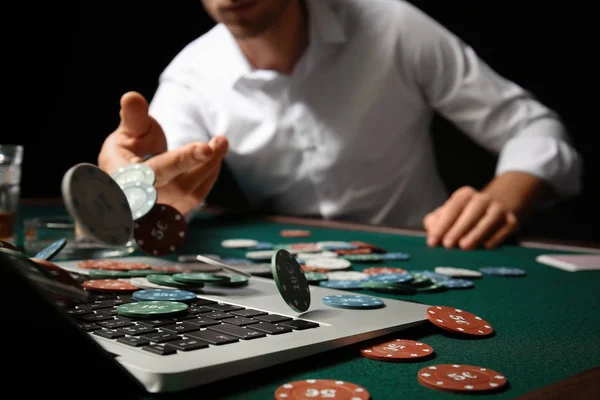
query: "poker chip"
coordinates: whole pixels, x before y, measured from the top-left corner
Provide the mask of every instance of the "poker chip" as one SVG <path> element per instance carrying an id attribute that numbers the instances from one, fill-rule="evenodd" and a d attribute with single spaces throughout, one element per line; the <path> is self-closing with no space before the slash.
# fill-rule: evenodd
<path id="1" fill-rule="evenodd" d="M 336 380 L 314 379 L 306 379 L 308 380 L 296 381 L 287 383 L 277 388 L 274 394 L 275 400 L 302 400 L 327 399 L 350 400 L 369 400 L 371 397 L 369 393 L 364 387 L 348 382 Z"/>
<path id="2" fill-rule="evenodd" d="M 322 297 L 323 304 L 327 306 L 338 308 L 349 309 L 367 309 L 380 308 L 384 306 L 384 303 L 381 299 L 374 297 L 362 295 L 333 295 L 329 296 Z"/>
<path id="3" fill-rule="evenodd" d="M 510 267 L 501 266 L 499 267 L 483 267 L 478 270 L 484 274 L 495 276 L 514 277 L 526 276 L 527 272 L 523 270 L 518 268 L 514 268 Z"/>
<path id="4" fill-rule="evenodd" d="M 441 328 L 451 332 L 479 336 L 486 336 L 493 333 L 493 328 L 488 322 L 477 316 L 464 310 L 443 306 L 432 306 L 426 309 L 426 315 L 429 321 Z"/>
<path id="5" fill-rule="evenodd" d="M 388 253 L 382 254 L 382 259 L 385 261 L 403 261 L 408 260 L 410 259 L 410 255 L 406 253 L 394 252 L 396 253 Z"/>
<path id="6" fill-rule="evenodd" d="M 329 280 L 325 281 L 322 281 L 318 284 L 322 287 L 325 287 L 334 289 L 353 290 L 362 289 L 362 282 L 355 280 Z"/>
<path id="7" fill-rule="evenodd" d="M 345 280 L 362 281 L 369 277 L 368 275 L 362 272 L 354 271 L 335 271 L 326 273 L 329 280 Z"/>
<path id="8" fill-rule="evenodd" d="M 221 243 L 222 247 L 227 248 L 234 248 L 238 249 L 251 248 L 256 247 L 259 243 L 258 241 L 251 239 L 226 239 L 228 240 L 223 240 Z"/>
<path id="9" fill-rule="evenodd" d="M 341 255 L 342 258 L 351 262 L 364 263 L 370 263 L 383 262 L 385 259 L 383 254 L 378 254 L 372 253 L 374 254 L 355 254 Z"/>
<path id="10" fill-rule="evenodd" d="M 154 185 L 156 180 L 155 174 L 152 168 L 143 163 L 137 163 L 133 164 L 129 164 L 119 168 L 110 175 L 116 182 L 119 186 L 123 187 L 129 184 L 139 182 L 143 182 L 149 185 Z"/>
<path id="11" fill-rule="evenodd" d="M 396 339 L 391 341 L 390 341 L 373 346 L 361 349 L 361 353 L 364 357 L 380 361 L 402 361 L 427 358 L 433 355 L 434 351 L 432 347 L 424 343 L 412 340 L 402 339 Z"/>
<path id="12" fill-rule="evenodd" d="M 209 282 L 216 282 L 220 281 L 227 280 L 227 277 L 214 274 L 210 273 L 177 273 L 172 275 L 173 280 L 177 281 L 177 282 L 197 284 L 203 284 Z"/>
<path id="13" fill-rule="evenodd" d="M 142 277 L 149 275 L 150 273 L 159 273 L 150 269 L 124 270 L 112 270 L 94 269 L 90 269 L 88 276 L 94 279 L 119 278 Z"/>
<path id="14" fill-rule="evenodd" d="M 46 260 L 50 261 L 59 254 L 66 245 L 67 244 L 67 240 L 63 238 L 53 242 L 49 245 L 33 256 L 33 258 L 40 260 Z"/>
<path id="15" fill-rule="evenodd" d="M 314 268 L 326 270 L 344 270 L 350 268 L 352 264 L 347 260 L 340 258 L 312 258 L 305 261 L 305 265 L 309 267 Z"/>
<path id="16" fill-rule="evenodd" d="M 206 281 L 205 284 L 210 286 L 231 287 L 239 287 L 248 285 L 249 281 L 248 277 L 236 275 L 226 276 L 225 275 L 221 277 L 225 279 L 210 281 Z"/>
<path id="17" fill-rule="evenodd" d="M 142 301 L 140 302 L 135 302 L 122 304 L 117 306 L 116 309 L 117 314 L 125 317 L 144 318 L 155 318 L 158 316 L 172 316 L 181 314 L 186 312 L 189 307 L 187 304 L 181 302 L 169 301 Z"/>
<path id="18" fill-rule="evenodd" d="M 158 285 L 183 289 L 190 290 L 191 288 L 196 289 L 200 289 L 205 285 L 201 282 L 185 282 L 179 281 L 174 279 L 172 275 L 151 274 L 146 276 L 146 279 L 151 283 Z"/>
<path id="19" fill-rule="evenodd" d="M 192 263 L 201 262 L 203 261 L 199 261 L 196 254 L 187 254 L 183 255 L 179 255 L 177 258 L 178 262 L 185 263 Z M 202 256 L 215 260 L 219 260 L 222 258 L 218 255 L 214 254 L 201 254 Z"/>
<path id="20" fill-rule="evenodd" d="M 187 291 L 175 289 L 150 289 L 146 290 L 139 290 L 133 293 L 132 298 L 135 301 L 172 301 L 189 302 L 197 299 L 197 295 L 195 293 Z"/>
<path id="21" fill-rule="evenodd" d="M 359 248 L 364 248 L 368 249 L 373 253 L 387 253 L 387 250 L 381 247 L 371 244 L 359 241 L 352 241 L 351 244 Z"/>
<path id="22" fill-rule="evenodd" d="M 465 279 L 450 279 L 439 283 L 448 288 L 455 289 L 473 288 L 475 286 L 473 282 L 469 280 Z"/>
<path id="23" fill-rule="evenodd" d="M 169 286 L 165 286 L 156 284 L 149 281 L 144 277 L 133 277 L 129 279 L 130 284 L 140 289 L 158 289 L 177 290 L 176 288 Z"/>
<path id="24" fill-rule="evenodd" d="M 324 273 L 314 272 L 307 271 L 309 272 L 304 272 L 306 278 L 309 283 L 317 283 L 328 280 L 328 276 Z"/>
<path id="25" fill-rule="evenodd" d="M 3 248 L 15 251 L 19 251 L 17 247 L 10 243 L 5 241 L 0 240 L 0 248 Z"/>
<path id="26" fill-rule="evenodd" d="M 156 204 L 158 195 L 154 186 L 142 181 L 133 182 L 127 183 L 121 187 L 128 201 L 134 221 L 140 219 L 151 211 Z"/>
<path id="27" fill-rule="evenodd" d="M 478 278 L 482 277 L 482 273 L 478 271 L 471 270 L 462 268 L 447 267 L 443 266 L 439 266 L 434 269 L 435 273 L 451 277 L 464 278 Z"/>
<path id="28" fill-rule="evenodd" d="M 126 262 L 122 261 L 106 259 L 107 260 L 86 260 L 78 262 L 77 265 L 79 268 L 88 269 L 97 269 L 115 271 L 147 270 L 151 269 L 153 267 L 151 265 L 143 263 Z"/>
<path id="29" fill-rule="evenodd" d="M 405 269 L 393 267 L 370 267 L 369 268 L 365 268 L 362 272 L 369 275 L 390 274 L 398 273 L 403 274 L 405 274 L 409 272 Z"/>
<path id="30" fill-rule="evenodd" d="M 132 285 L 129 281 L 117 279 L 96 279 L 94 280 L 87 280 L 83 282 L 83 287 L 88 290 L 96 291 L 109 292 L 131 292 L 139 289 Z"/>
<path id="31" fill-rule="evenodd" d="M 250 251 L 245 254 L 246 255 L 244 256 L 250 260 L 259 261 L 267 261 L 271 260 L 271 259 L 276 252 L 276 250 L 263 250 L 259 251 Z"/>
<path id="32" fill-rule="evenodd" d="M 232 273 L 244 276 L 248 278 L 250 278 L 252 275 L 249 273 L 233 267 L 224 263 L 224 262 L 214 260 L 210 258 L 205 257 L 201 255 L 196 256 L 199 261 L 202 261 L 211 265 L 218 266 L 223 269 Z"/>
<path id="33" fill-rule="evenodd" d="M 416 289 L 408 285 L 403 284 L 382 282 L 370 281 L 362 281 L 361 284 L 362 288 L 380 292 L 383 292 L 397 294 L 414 294 L 418 291 Z"/>
<path id="34" fill-rule="evenodd" d="M 123 246 L 131 239 L 132 233 L 133 219 L 128 201 L 124 193 L 116 182 L 107 174 L 95 165 L 87 163 L 80 163 L 70 168 L 63 176 L 61 187 L 62 194 L 67 211 L 76 222 L 81 230 L 87 237 L 107 246 Z"/>
<path id="35" fill-rule="evenodd" d="M 365 278 L 365 281 L 372 282 L 392 283 L 396 283 L 396 284 L 409 282 L 413 280 L 413 275 L 406 273 L 389 273 L 391 274 L 369 275 Z"/>
<path id="36" fill-rule="evenodd" d="M 316 244 L 323 250 L 333 251 L 338 250 L 344 250 L 357 249 L 358 247 L 349 242 L 341 241 L 320 241 Z"/>
<path id="37" fill-rule="evenodd" d="M 335 250 L 335 253 L 339 255 L 344 255 L 365 254 L 371 254 L 372 250 L 368 248 L 360 248 L 356 249 L 339 249 Z"/>
<path id="38" fill-rule="evenodd" d="M 187 228 L 187 223 L 183 215 L 173 207 L 166 204 L 157 204 L 150 212 L 140 219 L 135 221 L 133 234 L 139 248 L 147 254 L 155 256 L 164 256 L 176 252 L 181 246 L 186 238 Z"/>
<path id="39" fill-rule="evenodd" d="M 279 234 L 283 237 L 306 237 L 311 236 L 311 232 L 309 230 L 295 229 L 289 229 L 285 230 L 281 230 Z"/>
<path id="40" fill-rule="evenodd" d="M 338 254 L 334 252 L 330 251 L 321 251 L 317 252 L 309 253 L 301 252 L 296 255 L 300 259 L 304 261 L 315 258 L 337 258 Z"/>
<path id="41" fill-rule="evenodd" d="M 271 265 L 273 276 L 279 291 L 286 303 L 296 312 L 304 312 L 309 309 L 311 301 L 311 295 L 308 282 L 299 264 L 293 255 L 286 250 L 280 249 L 272 256 Z"/>
<path id="42" fill-rule="evenodd" d="M 438 364 L 422 368 L 418 373 L 418 381 L 423 385 L 429 388 L 438 390 L 456 392 L 480 392 L 496 390 L 507 384 L 507 380 L 505 376 L 496 371 L 490 369 L 477 366 L 453 364 Z"/>

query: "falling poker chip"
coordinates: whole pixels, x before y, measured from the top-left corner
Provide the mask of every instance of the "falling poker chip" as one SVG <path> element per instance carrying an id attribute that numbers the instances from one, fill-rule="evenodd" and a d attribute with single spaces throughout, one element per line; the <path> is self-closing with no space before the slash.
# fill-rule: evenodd
<path id="1" fill-rule="evenodd" d="M 138 182 L 144 182 L 150 185 L 154 185 L 156 178 L 155 174 L 152 168 L 143 163 L 136 163 L 123 166 L 118 169 L 110 175 L 117 183 L 119 186 L 123 187 L 128 184 Z"/>
<path id="2" fill-rule="evenodd" d="M 127 198 L 134 221 L 140 219 L 152 210 L 157 201 L 158 194 L 154 186 L 145 182 L 138 181 L 125 184 L 121 187 Z"/>
<path id="3" fill-rule="evenodd" d="M 87 163 L 80 163 L 70 168 L 63 176 L 61 187 L 62 194 L 67 210 L 71 216 L 78 224 L 81 230 L 87 237 L 107 246 L 123 246 L 131 239 L 132 233 L 133 219 L 128 201 L 124 193 L 115 180 L 95 165 Z"/>
<path id="4" fill-rule="evenodd" d="M 289 400 L 332 399 L 355 400 L 369 400 L 371 397 L 369 392 L 363 387 L 353 383 L 339 380 L 313 379 L 291 382 L 284 384 L 277 388 L 274 394 L 275 400 L 280 400 L 284 399 Z"/>
<path id="5" fill-rule="evenodd" d="M 280 249 L 272 255 L 271 263 L 272 273 L 278 289 L 286 303 L 296 312 L 303 312 L 309 309 L 311 301 L 311 297 L 309 284 L 300 265 L 292 254 L 286 250 Z"/>
<path id="6" fill-rule="evenodd" d="M 434 352 L 432 347 L 424 343 L 412 340 L 404 339 L 396 339 L 391 341 L 390 341 L 373 346 L 361 349 L 361 353 L 364 357 L 380 361 L 403 361 L 426 358 L 432 356 Z"/>
<path id="7" fill-rule="evenodd" d="M 55 256 L 59 254 L 66 245 L 67 244 L 67 240 L 63 238 L 56 241 L 52 243 L 32 257 L 41 260 L 48 260 L 48 261 L 52 260 Z"/>
<path id="8" fill-rule="evenodd" d="M 135 221 L 133 233 L 136 242 L 139 248 L 146 253 L 153 256 L 164 256 L 176 252 L 183 243 L 186 237 L 187 229 L 187 223 L 184 217 L 181 213 L 171 206 L 158 203 L 150 212 L 140 219 Z"/>
<path id="9" fill-rule="evenodd" d="M 506 377 L 498 372 L 490 369 L 477 366 L 453 364 L 439 364 L 422 368 L 418 373 L 418 381 L 423 385 L 429 388 L 437 390 L 456 392 L 480 392 L 496 390 L 506 385 L 507 381 Z"/>
<path id="10" fill-rule="evenodd" d="M 467 335 L 484 336 L 492 334 L 494 330 L 488 322 L 481 318 L 469 312 L 459 309 L 443 306 L 432 306 L 427 308 L 426 315 L 429 321 L 441 328 L 454 333 L 459 333 Z"/>

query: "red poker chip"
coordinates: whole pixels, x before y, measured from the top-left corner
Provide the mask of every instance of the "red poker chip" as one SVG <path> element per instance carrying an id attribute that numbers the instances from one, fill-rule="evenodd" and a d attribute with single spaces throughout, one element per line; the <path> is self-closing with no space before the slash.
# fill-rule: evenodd
<path id="1" fill-rule="evenodd" d="M 293 243 L 289 245 L 290 250 L 291 249 L 307 252 L 317 252 L 321 251 L 321 248 L 315 243 Z"/>
<path id="2" fill-rule="evenodd" d="M 102 269 L 109 266 L 110 266 L 117 262 L 115 260 L 95 259 L 91 259 L 89 260 L 84 260 L 77 263 L 77 267 L 84 269 Z"/>
<path id="3" fill-rule="evenodd" d="M 444 306 L 431 306 L 426 311 L 426 313 L 428 320 L 437 326 L 448 331 L 470 335 L 482 336 L 486 336 L 493 333 L 493 327 L 485 320 L 473 314 L 463 310 Z"/>
<path id="4" fill-rule="evenodd" d="M 351 244 L 357 247 L 362 248 L 366 248 L 371 250 L 371 252 L 376 253 L 384 253 L 388 252 L 384 248 L 367 243 L 359 241 L 352 241 Z"/>
<path id="5" fill-rule="evenodd" d="M 439 364 L 422 368 L 418 373 L 418 381 L 423 385 L 429 388 L 443 391 L 462 392 L 478 392 L 496 390 L 507 384 L 507 380 L 505 376 L 496 371 L 490 369 L 477 366 L 452 364 Z"/>
<path id="6" fill-rule="evenodd" d="M 360 248 L 356 249 L 340 249 L 334 250 L 335 253 L 339 255 L 345 255 L 366 254 L 371 254 L 372 250 L 369 248 Z"/>
<path id="7" fill-rule="evenodd" d="M 331 272 L 331 270 L 325 269 L 316 268 L 301 264 L 301 269 L 305 272 L 327 273 Z"/>
<path id="8" fill-rule="evenodd" d="M 171 206 L 164 204 L 157 204 L 151 211 L 141 218 L 135 221 L 133 234 L 139 248 L 146 253 L 153 256 L 164 256 L 176 252 L 181 246 L 186 238 L 187 230 L 187 223 L 183 215 L 177 210 Z"/>
<path id="9" fill-rule="evenodd" d="M 307 230 L 295 229 L 290 229 L 288 230 L 281 230 L 280 235 L 283 237 L 306 237 L 311 236 L 311 232 Z"/>
<path id="10" fill-rule="evenodd" d="M 275 400 L 309 400 L 322 399 L 345 400 L 370 400 L 370 393 L 364 387 L 348 382 L 335 380 L 315 379 L 309 379 L 307 380 L 290 382 L 283 385 L 276 389 L 274 396 Z"/>
<path id="11" fill-rule="evenodd" d="M 383 343 L 367 348 L 361 349 L 361 353 L 364 357 L 380 361 L 403 361 L 415 359 L 420 359 L 430 357 L 434 352 L 432 347 L 424 343 L 416 341 L 403 339 L 398 339 Z"/>
<path id="12" fill-rule="evenodd" d="M 10 243 L 5 241 L 0 240 L 0 248 L 4 248 L 15 251 L 19 251 L 17 247 Z"/>
<path id="13" fill-rule="evenodd" d="M 115 261 L 115 262 L 98 267 L 103 270 L 124 271 L 137 270 L 144 270 L 153 268 L 150 264 L 141 263 L 123 262 Z"/>
<path id="14" fill-rule="evenodd" d="M 130 284 L 128 280 L 112 279 L 99 279 L 97 280 L 88 280 L 83 282 L 84 288 L 90 290 L 94 291 L 113 292 L 129 292 L 138 290 L 139 288 Z"/>
<path id="15" fill-rule="evenodd" d="M 401 273 L 407 273 L 409 272 L 405 269 L 393 267 L 371 267 L 369 268 L 363 269 L 362 273 L 365 273 L 369 275 L 390 274 Z"/>
<path id="16" fill-rule="evenodd" d="M 48 272 L 58 281 L 68 285 L 80 288 L 80 284 L 68 271 L 53 263 L 47 260 L 34 258 L 30 259 L 43 267 L 47 268 Z"/>

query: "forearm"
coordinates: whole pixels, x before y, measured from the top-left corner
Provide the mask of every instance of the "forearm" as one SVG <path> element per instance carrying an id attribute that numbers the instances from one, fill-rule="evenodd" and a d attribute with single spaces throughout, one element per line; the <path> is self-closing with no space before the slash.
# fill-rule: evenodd
<path id="1" fill-rule="evenodd" d="M 482 191 L 490 195 L 493 199 L 498 201 L 515 214 L 519 220 L 523 220 L 536 211 L 537 208 L 546 201 L 551 194 L 550 186 L 542 179 L 529 173 L 514 171 L 507 171 L 495 177 Z"/>

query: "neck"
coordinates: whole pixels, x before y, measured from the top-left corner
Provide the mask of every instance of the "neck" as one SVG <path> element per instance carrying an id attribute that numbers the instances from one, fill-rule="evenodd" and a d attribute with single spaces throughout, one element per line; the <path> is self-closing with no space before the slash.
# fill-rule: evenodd
<path id="1" fill-rule="evenodd" d="M 289 76 L 308 45 L 309 36 L 308 31 L 308 18 L 304 3 L 300 0 L 290 1 L 288 6 L 279 19 L 266 31 L 260 35 L 255 37 L 236 40 L 240 48 L 252 66 L 257 69 L 272 70 Z"/>

